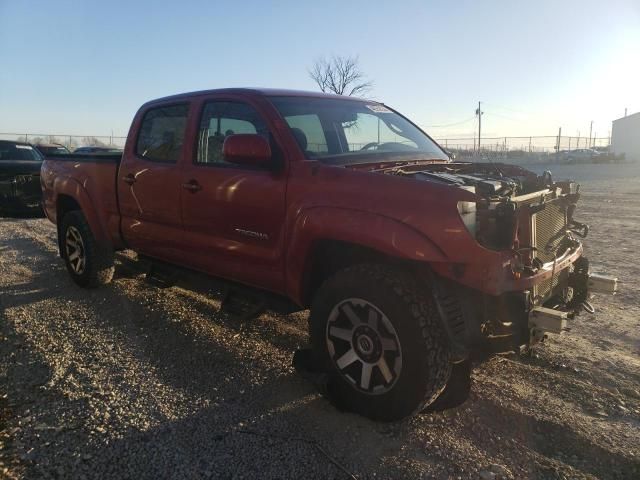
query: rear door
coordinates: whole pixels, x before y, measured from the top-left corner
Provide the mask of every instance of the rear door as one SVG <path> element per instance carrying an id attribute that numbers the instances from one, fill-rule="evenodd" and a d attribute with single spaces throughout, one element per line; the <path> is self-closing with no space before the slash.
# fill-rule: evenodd
<path id="1" fill-rule="evenodd" d="M 283 291 L 283 257 L 286 175 L 286 168 L 260 168 L 230 164 L 223 159 L 222 148 L 225 139 L 229 135 L 247 133 L 263 135 L 269 140 L 272 147 L 274 165 L 279 161 L 284 164 L 280 149 L 265 118 L 256 105 L 233 97 L 205 100 L 197 107 L 200 113 L 197 122 L 196 145 L 191 159 L 185 159 L 182 177 L 182 220 L 185 232 L 185 258 L 192 268 L 275 291 Z"/>
<path id="2" fill-rule="evenodd" d="M 138 132 L 137 138 L 128 140 L 117 180 L 117 187 L 121 216 L 121 230 L 127 245 L 139 252 L 159 259 L 176 262 L 182 258 L 183 238 L 180 203 L 181 189 L 181 169 L 180 164 L 185 148 L 185 139 L 189 107 L 187 103 L 152 106 L 142 113 L 131 132 Z"/>

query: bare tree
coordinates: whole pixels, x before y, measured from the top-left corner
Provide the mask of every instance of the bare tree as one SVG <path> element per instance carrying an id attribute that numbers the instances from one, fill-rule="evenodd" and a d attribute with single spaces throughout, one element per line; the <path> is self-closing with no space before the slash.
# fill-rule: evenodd
<path id="1" fill-rule="evenodd" d="M 329 61 L 324 58 L 317 59 L 309 72 L 310 77 L 315 81 L 322 92 L 331 92 L 339 95 L 356 96 L 363 96 L 373 88 L 373 82 L 366 80 L 364 73 L 360 70 L 359 63 L 359 58 L 356 56 L 349 57 L 333 56 Z"/>
<path id="2" fill-rule="evenodd" d="M 80 143 L 84 146 L 91 146 L 106 147 L 107 145 L 106 143 L 93 136 L 89 136 L 87 137 L 83 137 Z"/>

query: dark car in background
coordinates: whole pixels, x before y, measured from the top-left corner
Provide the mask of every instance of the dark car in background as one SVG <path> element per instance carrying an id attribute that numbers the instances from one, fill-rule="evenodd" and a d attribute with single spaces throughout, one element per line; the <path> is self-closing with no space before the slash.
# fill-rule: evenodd
<path id="1" fill-rule="evenodd" d="M 71 153 L 65 146 L 60 144 L 51 143 L 49 144 L 36 144 L 35 147 L 43 156 L 54 155 L 67 155 Z"/>
<path id="2" fill-rule="evenodd" d="M 0 140 L 0 214 L 24 214 L 35 215 L 42 214 L 41 201 L 40 170 L 44 157 L 38 150 L 28 143 Z"/>

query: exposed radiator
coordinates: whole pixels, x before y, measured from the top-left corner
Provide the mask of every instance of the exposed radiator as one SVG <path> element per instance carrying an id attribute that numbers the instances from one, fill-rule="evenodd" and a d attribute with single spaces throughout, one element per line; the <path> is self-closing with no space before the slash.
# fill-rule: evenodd
<path id="1" fill-rule="evenodd" d="M 566 207 L 557 201 L 549 201 L 541 211 L 533 215 L 532 221 L 534 246 L 536 247 L 536 251 L 535 256 L 544 263 L 552 262 L 556 256 L 560 256 L 566 251 L 566 227 L 567 223 L 566 212 Z M 553 278 L 545 281 L 541 283 L 534 288 L 534 296 L 546 299 L 553 291 L 556 287 L 566 279 L 567 271 L 556 273 Z"/>

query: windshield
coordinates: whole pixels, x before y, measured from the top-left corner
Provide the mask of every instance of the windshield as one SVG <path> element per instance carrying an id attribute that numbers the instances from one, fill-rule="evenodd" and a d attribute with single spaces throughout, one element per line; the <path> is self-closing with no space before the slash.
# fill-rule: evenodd
<path id="1" fill-rule="evenodd" d="M 0 161 L 32 160 L 36 161 L 43 159 L 40 155 L 32 146 L 7 142 L 0 142 Z"/>
<path id="2" fill-rule="evenodd" d="M 328 162 L 341 164 L 360 163 L 372 155 L 398 156 L 407 160 L 426 159 L 435 159 L 448 160 L 447 156 L 438 145 L 419 129 L 405 118 L 380 103 L 348 100 L 304 97 L 271 97 L 272 102 L 289 126 L 298 144 L 308 159 L 320 159 Z"/>

